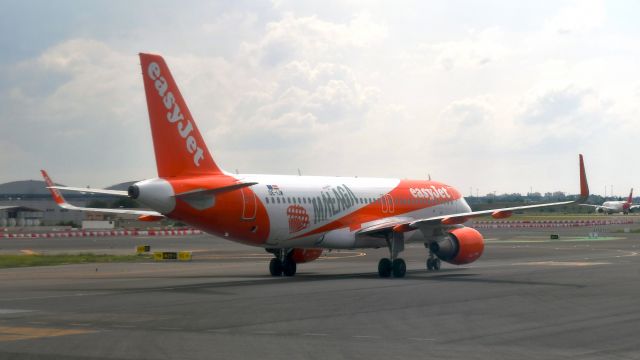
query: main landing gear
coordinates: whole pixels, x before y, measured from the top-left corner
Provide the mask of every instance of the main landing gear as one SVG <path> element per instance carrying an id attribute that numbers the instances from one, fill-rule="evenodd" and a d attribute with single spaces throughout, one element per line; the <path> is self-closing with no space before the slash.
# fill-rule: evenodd
<path id="1" fill-rule="evenodd" d="M 274 254 L 276 257 L 271 259 L 269 266 L 270 274 L 275 277 L 278 277 L 283 275 L 290 277 L 296 274 L 297 267 L 295 261 L 290 257 L 291 251 L 288 249 L 275 249 Z"/>
<path id="2" fill-rule="evenodd" d="M 404 237 L 403 233 L 392 232 L 391 234 L 386 236 L 387 245 L 390 252 L 390 258 L 384 258 L 379 261 L 378 268 L 379 277 L 388 277 L 392 276 L 396 278 L 401 278 L 405 276 L 406 272 L 406 263 L 402 258 L 398 258 L 399 253 L 404 250 Z"/>

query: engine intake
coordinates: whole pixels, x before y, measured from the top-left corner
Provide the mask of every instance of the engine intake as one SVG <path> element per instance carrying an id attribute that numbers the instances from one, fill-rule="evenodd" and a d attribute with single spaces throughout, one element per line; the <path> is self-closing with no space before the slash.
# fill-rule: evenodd
<path id="1" fill-rule="evenodd" d="M 447 236 L 438 241 L 429 244 L 429 248 L 440 260 L 457 265 L 467 264 L 476 260 L 482 255 L 484 248 L 484 240 L 482 235 L 475 229 L 467 227 L 451 230 Z"/>

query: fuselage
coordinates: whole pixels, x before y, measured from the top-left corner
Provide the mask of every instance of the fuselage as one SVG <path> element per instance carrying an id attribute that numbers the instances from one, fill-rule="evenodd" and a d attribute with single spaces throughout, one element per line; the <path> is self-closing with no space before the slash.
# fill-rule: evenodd
<path id="1" fill-rule="evenodd" d="M 605 201 L 599 209 L 602 209 L 602 212 L 610 213 L 614 213 L 627 212 L 629 211 L 630 204 L 626 201 Z"/>
<path id="2" fill-rule="evenodd" d="M 156 179 L 170 183 L 173 194 L 196 189 L 216 188 L 217 184 L 236 182 L 258 183 L 252 186 L 213 195 L 212 201 L 203 204 L 201 199 L 196 203 L 179 199 L 163 212 L 170 217 L 181 220 L 215 235 L 231 240 L 255 246 L 271 247 L 328 248 L 373 247 L 384 246 L 384 239 L 363 239 L 358 243 L 355 235 L 358 230 L 383 222 L 400 219 L 418 219 L 472 211 L 461 194 L 455 187 L 435 181 L 374 178 L 235 174 L 228 174 L 188 179 Z"/>

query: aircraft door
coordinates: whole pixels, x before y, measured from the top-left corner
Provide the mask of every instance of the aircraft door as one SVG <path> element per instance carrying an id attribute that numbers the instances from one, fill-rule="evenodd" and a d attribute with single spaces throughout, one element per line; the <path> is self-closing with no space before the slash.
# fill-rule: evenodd
<path id="1" fill-rule="evenodd" d="M 386 194 L 380 198 L 382 211 L 383 213 L 387 213 L 392 214 L 395 210 L 394 205 L 394 201 L 393 197 L 389 194 Z"/>
<path id="2" fill-rule="evenodd" d="M 247 187 L 244 187 L 239 190 L 241 190 L 243 207 L 241 220 L 253 220 L 256 218 L 257 208 L 257 200 L 255 194 L 252 190 Z"/>

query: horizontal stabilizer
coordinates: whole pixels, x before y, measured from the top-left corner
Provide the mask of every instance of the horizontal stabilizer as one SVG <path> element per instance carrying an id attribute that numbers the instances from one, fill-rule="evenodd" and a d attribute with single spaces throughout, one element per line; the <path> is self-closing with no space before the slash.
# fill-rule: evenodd
<path id="1" fill-rule="evenodd" d="M 117 208 L 119 209 L 109 208 L 93 208 L 79 207 L 68 203 L 59 191 L 59 189 L 86 192 L 103 193 L 107 192 L 112 195 L 116 195 L 121 192 L 114 190 L 91 189 L 55 186 L 45 170 L 41 170 L 41 173 L 50 192 L 55 202 L 62 208 L 69 210 L 72 210 L 116 214 L 120 214 L 135 215 L 153 217 L 156 219 L 164 218 L 165 216 L 156 211 L 149 210 L 127 209 Z M 97 190 L 101 192 L 93 191 L 85 191 L 88 190 Z"/>
<path id="2" fill-rule="evenodd" d="M 85 193 L 102 194 L 107 195 L 120 196 L 127 197 L 128 195 L 127 191 L 115 190 L 102 189 L 86 188 L 75 187 L 55 186 L 49 186 L 46 188 L 52 189 L 56 189 L 61 190 L 78 192 Z"/>

